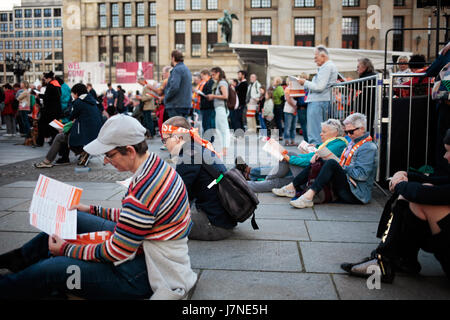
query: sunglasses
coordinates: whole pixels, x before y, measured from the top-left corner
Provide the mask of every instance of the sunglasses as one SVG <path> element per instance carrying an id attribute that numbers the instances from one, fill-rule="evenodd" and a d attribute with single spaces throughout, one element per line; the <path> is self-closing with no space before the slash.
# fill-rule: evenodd
<path id="1" fill-rule="evenodd" d="M 357 128 L 349 130 L 344 130 L 344 132 L 348 135 L 353 135 L 356 130 L 360 129 L 360 127 Z"/>

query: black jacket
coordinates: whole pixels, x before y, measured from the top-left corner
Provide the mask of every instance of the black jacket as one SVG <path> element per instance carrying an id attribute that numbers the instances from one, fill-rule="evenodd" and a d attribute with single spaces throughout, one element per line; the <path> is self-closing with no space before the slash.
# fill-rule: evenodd
<path id="1" fill-rule="evenodd" d="M 176 170 L 183 180 L 186 186 L 188 192 L 189 200 L 191 204 L 195 201 L 195 204 L 197 208 L 206 213 L 209 220 L 213 225 L 227 229 L 235 227 L 237 223 L 232 221 L 221 204 L 218 195 L 218 189 L 217 184 L 210 189 L 206 188 L 214 179 L 202 166 L 202 164 L 197 164 L 200 154 L 206 155 L 211 158 L 215 158 L 213 166 L 218 172 L 225 172 L 226 168 L 220 159 L 215 157 L 215 156 L 212 152 L 196 143 L 192 143 L 190 154 L 186 159 L 190 159 L 188 163 L 182 162 L 176 165 Z M 190 152 L 183 147 L 179 155 L 180 159 L 183 159 L 183 152 Z"/>
<path id="2" fill-rule="evenodd" d="M 200 95 L 201 98 L 200 103 L 200 110 L 214 109 L 214 101 L 212 100 L 210 101 L 206 98 Z M 203 86 L 202 91 L 205 95 L 212 94 L 212 88 L 214 84 L 214 80 L 213 79 L 209 79 L 205 85 Z"/>
<path id="3" fill-rule="evenodd" d="M 246 98 L 248 87 L 248 81 L 242 81 L 244 82 L 240 82 L 236 87 L 236 91 L 239 101 L 239 106 L 245 106 L 246 102 Z"/>

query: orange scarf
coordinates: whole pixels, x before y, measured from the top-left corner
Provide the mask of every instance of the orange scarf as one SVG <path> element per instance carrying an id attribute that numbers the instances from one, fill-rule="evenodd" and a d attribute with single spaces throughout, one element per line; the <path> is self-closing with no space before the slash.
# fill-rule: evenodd
<path id="1" fill-rule="evenodd" d="M 370 136 L 368 136 L 368 137 L 360 141 L 355 145 L 352 148 L 347 157 L 346 159 L 345 156 L 345 150 L 342 152 L 339 164 L 343 167 L 345 164 L 345 166 L 349 166 L 352 158 L 357 149 L 362 145 L 367 142 L 372 141 L 372 137 Z"/>
<path id="2" fill-rule="evenodd" d="M 200 145 L 218 155 L 214 149 L 214 148 L 210 141 L 202 139 L 199 134 L 198 132 L 198 128 L 194 128 L 188 129 L 180 127 L 169 125 L 163 124 L 162 127 L 162 134 L 185 134 L 189 133 L 193 140 Z"/>
<path id="3" fill-rule="evenodd" d="M 197 110 L 200 110 L 200 95 L 196 92 L 197 90 L 202 91 L 204 86 L 205 85 L 207 81 L 203 80 L 197 85 L 195 92 L 194 90 L 194 92 L 192 96 L 193 104 L 193 108 Z"/>

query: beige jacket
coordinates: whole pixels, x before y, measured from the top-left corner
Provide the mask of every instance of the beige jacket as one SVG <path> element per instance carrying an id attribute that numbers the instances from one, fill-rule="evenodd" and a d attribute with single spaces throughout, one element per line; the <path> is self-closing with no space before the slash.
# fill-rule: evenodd
<path id="1" fill-rule="evenodd" d="M 30 110 L 30 93 L 26 88 L 17 98 L 17 99 L 19 102 L 19 110 L 28 111 Z"/>
<path id="2" fill-rule="evenodd" d="M 151 95 L 152 93 L 151 89 L 150 89 L 146 86 L 144 86 L 141 98 L 141 100 L 143 103 L 143 110 L 146 111 L 150 110 L 154 111 L 156 109 L 155 100 L 153 96 Z"/>

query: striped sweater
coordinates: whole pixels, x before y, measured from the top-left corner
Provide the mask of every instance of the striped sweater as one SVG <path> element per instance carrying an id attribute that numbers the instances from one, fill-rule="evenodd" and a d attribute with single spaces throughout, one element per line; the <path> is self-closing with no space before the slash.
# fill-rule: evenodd
<path id="1" fill-rule="evenodd" d="M 81 260 L 103 262 L 118 262 L 132 257 L 141 247 L 144 241 L 156 241 L 175 240 L 185 238 L 189 233 L 192 224 L 187 190 L 181 178 L 174 169 L 152 152 L 148 158 L 135 173 L 125 196 L 122 201 L 122 209 L 111 209 L 98 206 L 91 206 L 90 213 L 111 221 L 117 222 L 113 235 L 103 243 L 97 244 L 79 245 L 66 242 L 61 249 L 61 254 L 67 256 Z"/>

